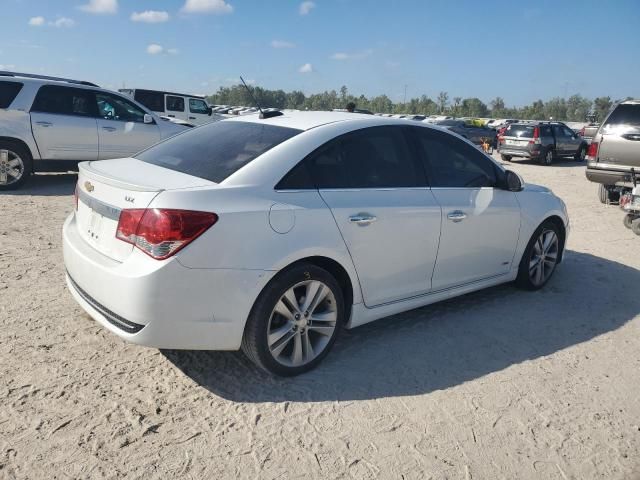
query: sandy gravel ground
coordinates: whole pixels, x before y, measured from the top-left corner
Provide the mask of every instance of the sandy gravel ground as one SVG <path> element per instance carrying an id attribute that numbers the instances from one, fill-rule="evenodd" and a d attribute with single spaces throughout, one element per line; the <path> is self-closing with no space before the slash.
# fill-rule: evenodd
<path id="1" fill-rule="evenodd" d="M 63 279 L 60 227 L 71 208 L 74 179 L 71 175 L 39 176 L 19 193 L 0 195 L 0 478 L 58 479 L 75 478 L 215 479 L 230 478 L 531 479 L 639 479 L 640 469 L 640 239 L 623 227 L 619 208 L 598 204 L 595 185 L 585 181 L 584 166 L 568 161 L 549 167 L 521 163 L 512 167 L 529 181 L 547 185 L 567 201 L 573 225 L 565 261 L 545 290 L 529 294 L 506 285 L 390 318 L 343 334 L 322 366 L 308 375 L 288 380 L 264 377 L 238 353 L 160 351 L 126 344 L 85 316 L 68 294 Z"/>

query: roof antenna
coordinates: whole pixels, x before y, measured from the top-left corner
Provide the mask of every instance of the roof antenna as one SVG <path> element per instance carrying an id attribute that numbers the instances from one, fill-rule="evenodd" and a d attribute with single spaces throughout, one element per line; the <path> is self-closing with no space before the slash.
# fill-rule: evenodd
<path id="1" fill-rule="evenodd" d="M 260 112 L 259 119 L 266 119 L 278 116 L 283 115 L 283 113 L 279 111 L 275 110 L 269 110 L 266 112 L 263 111 L 259 103 L 253 93 L 244 80 L 242 76 L 240 76 L 242 83 L 248 92 L 252 100 L 257 107 Z"/>

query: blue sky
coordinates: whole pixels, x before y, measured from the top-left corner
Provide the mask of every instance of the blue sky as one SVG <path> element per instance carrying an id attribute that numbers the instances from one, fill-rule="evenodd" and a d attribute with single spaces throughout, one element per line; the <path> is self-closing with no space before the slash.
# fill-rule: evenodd
<path id="1" fill-rule="evenodd" d="M 586 96 L 640 97 L 640 0 L 599 1 L 539 0 L 535 1 L 323 0 L 305 1 L 269 0 L 0 0 L 3 33 L 0 37 L 0 68 L 79 78 L 94 81 L 109 88 L 136 87 L 211 93 L 220 86 L 236 83 L 239 75 L 267 88 L 299 89 L 308 94 L 347 85 L 352 93 L 369 95 L 388 94 L 395 102 L 403 98 L 406 84 L 407 98 L 424 94 L 434 97 L 443 90 L 451 96 L 476 96 L 486 102 L 501 95 L 508 105 L 522 105 L 535 100 L 580 93 Z"/>

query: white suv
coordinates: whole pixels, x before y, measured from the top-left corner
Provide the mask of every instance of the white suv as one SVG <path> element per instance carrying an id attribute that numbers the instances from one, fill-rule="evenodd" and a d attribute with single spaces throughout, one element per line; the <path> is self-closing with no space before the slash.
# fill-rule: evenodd
<path id="1" fill-rule="evenodd" d="M 117 93 L 103 89 L 92 83 L 54 77 L 6 72 L 0 72 L 0 190 L 19 188 L 31 173 L 38 171 L 64 171 L 75 170 L 79 161 L 110 159 L 130 156 L 164 139 L 188 129 L 164 120 L 137 103 Z"/>

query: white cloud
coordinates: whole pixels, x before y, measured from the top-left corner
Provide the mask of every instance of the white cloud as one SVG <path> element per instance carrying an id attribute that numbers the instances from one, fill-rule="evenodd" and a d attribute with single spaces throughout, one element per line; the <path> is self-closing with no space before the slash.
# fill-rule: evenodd
<path id="1" fill-rule="evenodd" d="M 295 44 L 286 41 L 280 40 L 272 40 L 271 44 L 270 44 L 272 48 L 280 49 L 283 48 L 291 48 L 295 47 Z"/>
<path id="2" fill-rule="evenodd" d="M 299 14 L 302 15 L 308 15 L 316 6 L 315 2 L 311 1 L 305 1 L 300 4 L 299 9 Z"/>
<path id="3" fill-rule="evenodd" d="M 148 10 L 143 12 L 136 12 L 132 13 L 130 19 L 135 22 L 154 23 L 160 23 L 168 21 L 170 17 L 167 11 L 162 11 Z"/>
<path id="4" fill-rule="evenodd" d="M 314 72 L 313 67 L 310 63 L 306 63 L 300 67 L 298 71 L 303 74 L 310 73 Z"/>
<path id="5" fill-rule="evenodd" d="M 75 21 L 72 19 L 65 17 L 60 17 L 55 20 L 56 21 L 50 22 L 49 21 L 49 25 L 58 28 L 70 28 L 74 26 L 75 26 Z"/>
<path id="6" fill-rule="evenodd" d="M 179 49 L 175 48 L 169 48 L 165 49 L 162 45 L 157 44 L 149 44 L 146 49 L 146 52 L 151 55 L 158 55 L 162 54 L 169 55 L 175 55 L 179 54 Z"/>
<path id="7" fill-rule="evenodd" d="M 35 16 L 37 17 L 32 17 L 28 22 L 29 27 L 30 26 L 43 26 L 45 23 L 45 18 L 41 16 Z"/>
<path id="8" fill-rule="evenodd" d="M 118 0 L 89 0 L 89 3 L 79 6 L 80 9 L 86 12 L 94 14 L 113 14 L 117 13 L 118 7 Z"/>
<path id="9" fill-rule="evenodd" d="M 146 50 L 148 54 L 153 55 L 161 54 L 164 50 L 164 49 L 161 45 L 155 44 L 152 44 L 148 45 Z"/>
<path id="10" fill-rule="evenodd" d="M 329 57 L 331 58 L 329 59 L 341 61 L 352 60 L 356 60 L 366 58 L 372 55 L 373 51 L 374 50 L 368 49 L 361 52 L 349 53 L 341 52 L 335 53 Z"/>
<path id="11" fill-rule="evenodd" d="M 224 0 L 187 0 L 181 10 L 183 13 L 199 13 L 222 14 L 233 13 L 233 7 Z"/>

